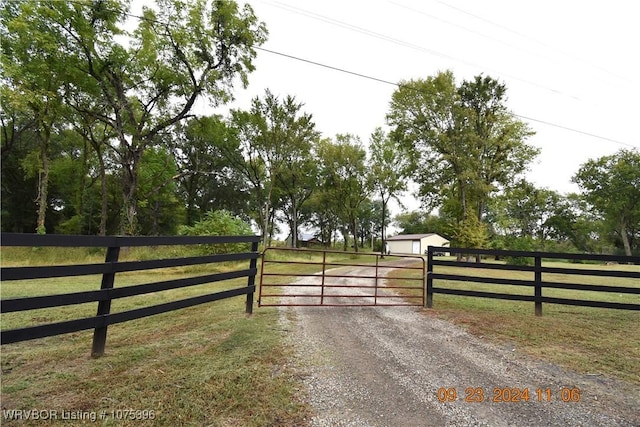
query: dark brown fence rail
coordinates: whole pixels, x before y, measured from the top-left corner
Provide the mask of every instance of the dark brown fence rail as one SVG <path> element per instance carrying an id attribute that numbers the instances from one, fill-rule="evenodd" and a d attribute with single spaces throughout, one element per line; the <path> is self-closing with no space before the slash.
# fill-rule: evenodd
<path id="1" fill-rule="evenodd" d="M 625 278 L 640 279 L 640 271 L 628 271 L 542 266 L 542 259 L 555 260 L 586 261 L 602 263 L 640 264 L 640 256 L 599 255 L 477 249 L 438 247 L 430 246 L 427 251 L 427 308 L 433 307 L 433 293 L 535 302 L 535 315 L 542 316 L 542 303 L 548 303 L 592 307 L 632 310 L 640 310 L 640 304 L 551 297 L 543 295 L 543 289 L 561 289 L 608 293 L 640 295 L 640 283 L 637 287 L 557 282 L 544 280 L 544 275 L 552 273 L 574 276 L 593 276 L 601 278 Z M 434 266 L 462 267 L 464 269 L 482 269 L 532 272 L 532 280 L 486 277 L 469 274 L 447 274 L 440 272 L 434 272 Z M 443 287 L 446 283 L 439 282 L 442 280 L 475 283 L 521 286 L 532 290 L 526 294 L 517 294 L 481 291 L 470 289 L 455 289 Z M 445 259 L 434 258 L 435 254 L 441 253 L 458 254 L 465 256 L 499 258 L 513 257 L 533 259 L 532 265 L 511 265 L 499 263 L 457 261 Z M 434 285 L 434 280 L 438 281 L 438 287 Z"/>
<path id="2" fill-rule="evenodd" d="M 94 264 L 15 267 L 0 268 L 1 281 L 7 281 L 78 276 L 102 274 L 102 282 L 99 290 L 20 298 L 9 298 L 0 300 L 0 312 L 5 313 L 94 302 L 98 303 L 96 316 L 48 324 L 0 331 L 0 343 L 7 344 L 94 328 L 92 356 L 97 358 L 104 353 L 108 325 L 124 322 L 166 312 L 232 297 L 246 295 L 246 313 L 252 313 L 257 267 L 259 236 L 181 236 L 137 237 L 47 235 L 2 233 L 0 245 L 4 247 L 20 246 L 25 247 L 89 247 L 106 248 L 105 263 Z M 222 281 L 247 276 L 247 286 L 111 314 L 111 303 L 114 299 Z M 216 263 L 249 260 L 249 267 L 244 269 L 117 288 L 114 288 L 116 273 Z M 141 261 L 118 262 L 121 248 L 145 246 L 205 245 L 217 245 L 227 243 L 247 243 L 251 251 L 244 252 Z"/>

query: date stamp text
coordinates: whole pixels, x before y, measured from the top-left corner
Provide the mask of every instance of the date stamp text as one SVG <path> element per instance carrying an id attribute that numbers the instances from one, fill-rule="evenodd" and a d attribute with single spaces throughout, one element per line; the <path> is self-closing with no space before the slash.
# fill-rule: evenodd
<path id="1" fill-rule="evenodd" d="M 566 403 L 571 402 L 579 402 L 581 397 L 581 392 L 579 388 L 574 388 L 564 387 L 555 391 L 550 388 L 538 388 L 534 389 L 513 387 L 495 387 L 491 389 L 487 389 L 482 387 L 468 387 L 459 390 L 455 387 L 442 387 L 437 390 L 437 400 L 440 402 L 454 402 L 460 400 L 470 403 L 476 403 L 488 401 L 495 403 L 541 402 L 561 401 Z"/>

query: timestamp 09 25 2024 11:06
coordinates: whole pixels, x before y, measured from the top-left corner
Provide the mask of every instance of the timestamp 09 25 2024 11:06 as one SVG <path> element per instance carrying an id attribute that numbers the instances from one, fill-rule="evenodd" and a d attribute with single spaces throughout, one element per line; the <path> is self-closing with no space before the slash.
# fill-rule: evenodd
<path id="1" fill-rule="evenodd" d="M 442 387 L 437 390 L 437 400 L 440 402 L 454 402 L 460 400 L 470 403 L 488 402 L 503 403 L 534 402 L 548 402 L 557 401 L 569 403 L 570 402 L 579 402 L 581 397 L 581 392 L 579 388 L 575 388 L 563 387 L 554 391 L 550 388 L 537 388 L 533 389 L 513 387 L 496 387 L 492 388 L 474 387 L 464 387 L 464 394 L 455 387 Z"/>

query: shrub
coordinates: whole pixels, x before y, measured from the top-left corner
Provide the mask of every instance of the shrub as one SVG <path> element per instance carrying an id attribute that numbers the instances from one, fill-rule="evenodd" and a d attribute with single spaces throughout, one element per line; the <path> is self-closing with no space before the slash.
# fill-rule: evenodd
<path id="1" fill-rule="evenodd" d="M 533 240 L 529 237 L 523 237 L 507 236 L 505 240 L 505 245 L 507 250 L 524 251 L 534 251 L 534 244 Z M 506 256 L 505 259 L 506 263 L 512 265 L 534 265 L 534 258 L 530 257 L 512 256 Z"/>
<path id="2" fill-rule="evenodd" d="M 216 211 L 208 211 L 203 219 L 197 222 L 192 226 L 181 226 L 178 232 L 182 235 L 193 236 L 222 236 L 253 235 L 254 233 L 249 225 L 238 217 L 225 210 L 218 210 Z M 251 245 L 247 243 L 226 243 L 224 244 L 202 245 L 201 253 L 208 254 L 214 254 L 240 252 L 248 251 Z"/>

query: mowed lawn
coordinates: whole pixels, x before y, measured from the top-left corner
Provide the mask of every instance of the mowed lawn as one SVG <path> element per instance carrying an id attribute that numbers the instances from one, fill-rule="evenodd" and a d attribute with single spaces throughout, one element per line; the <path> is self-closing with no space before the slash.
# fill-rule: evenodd
<path id="1" fill-rule="evenodd" d="M 434 293 L 433 298 L 433 308 L 424 311 L 427 315 L 446 319 L 462 326 L 473 334 L 516 349 L 530 355 L 585 373 L 596 375 L 605 375 L 640 384 L 640 311 L 583 307 L 543 303 L 541 317 L 535 316 L 534 303 L 442 294 Z M 542 295 L 549 297 L 640 304 L 640 294 L 606 293 L 574 290 L 543 288 Z M 640 279 L 604 277 L 543 273 L 543 281 L 640 288 Z M 434 280 L 434 288 L 462 289 L 510 294 L 533 295 L 533 287 L 499 285 L 443 280 Z M 524 280 L 533 280 L 533 273 L 443 266 L 434 266 L 434 272 L 439 273 Z M 640 265 L 626 265 L 580 264 L 557 262 L 542 263 L 546 267 L 573 268 L 584 270 L 640 271 Z"/>

